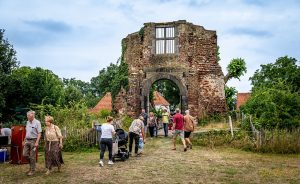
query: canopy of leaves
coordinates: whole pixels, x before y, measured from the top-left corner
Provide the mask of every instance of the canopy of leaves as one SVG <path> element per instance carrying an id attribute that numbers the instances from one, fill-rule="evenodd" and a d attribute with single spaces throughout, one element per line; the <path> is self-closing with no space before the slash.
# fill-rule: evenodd
<path id="1" fill-rule="evenodd" d="M 112 63 L 106 68 L 99 71 L 99 75 L 97 77 L 93 77 L 91 80 L 91 86 L 95 94 L 100 97 L 104 96 L 106 92 L 111 92 L 114 100 L 116 96 L 119 92 L 121 88 L 122 87 L 127 88 L 128 86 L 128 65 L 124 62 L 119 63 L 121 64 L 112 64 Z"/>
<path id="2" fill-rule="evenodd" d="M 232 78 L 234 78 L 238 79 L 247 72 L 246 64 L 244 60 L 245 59 L 239 58 L 235 58 L 234 60 L 233 58 L 227 67 L 228 72 L 224 79 L 225 83 Z"/>
<path id="3" fill-rule="evenodd" d="M 229 109 L 230 110 L 234 110 L 236 106 L 236 102 L 237 98 L 236 99 L 237 91 L 234 87 L 231 87 L 225 86 L 225 93 L 227 106 Z"/>
<path id="4" fill-rule="evenodd" d="M 153 92 L 156 91 L 160 92 L 163 97 L 170 103 L 170 108 L 173 112 L 180 102 L 180 91 L 177 85 L 173 82 L 171 80 L 163 79 L 164 80 L 159 80 L 153 83 L 153 86 L 152 84 L 149 96 L 150 94 L 150 100 L 152 103 L 153 99 Z"/>
<path id="5" fill-rule="evenodd" d="M 264 128 L 273 129 L 277 128 L 281 129 L 285 128 L 290 129 L 297 127 L 300 127 L 300 115 L 299 74 L 300 68 L 296 64 L 297 60 L 293 58 L 281 57 L 275 63 L 271 63 L 266 65 L 261 65 L 261 69 L 256 71 L 253 77 L 250 78 L 253 85 L 251 97 L 247 102 L 241 109 L 245 112 L 254 115 L 255 121 L 257 126 Z"/>
<path id="6" fill-rule="evenodd" d="M 32 104 L 44 104 L 61 105 L 63 102 L 63 85 L 62 81 L 58 77 L 58 76 L 52 73 L 52 71 L 43 69 L 38 67 L 33 69 L 25 66 L 20 68 L 13 71 L 9 79 L 10 85 L 6 87 L 9 92 L 6 99 L 6 104 L 5 111 L 7 116 L 17 113 L 17 109 L 29 109 Z M 9 119 L 14 117 L 5 117 Z"/>
<path id="7" fill-rule="evenodd" d="M 254 89 L 263 86 L 268 87 L 272 87 L 277 84 L 283 81 L 288 85 L 290 86 L 292 91 L 299 91 L 300 87 L 300 72 L 299 61 L 297 66 L 297 60 L 294 58 L 290 58 L 287 56 L 283 57 L 281 57 L 277 59 L 275 63 L 265 64 L 267 65 L 261 65 L 261 69 L 260 70 L 256 70 L 255 74 L 250 79 Z"/>
<path id="8" fill-rule="evenodd" d="M 1 29 L 0 30 L 0 90 L 0 118 L 1 118 L 5 107 L 7 103 L 6 101 L 7 97 L 10 93 L 8 89 L 10 86 L 9 78 L 11 74 L 14 69 L 18 68 L 19 64 L 16 57 L 16 52 L 13 48 L 13 46 L 9 43 L 7 39 L 4 38 L 4 34 L 5 30 Z"/>

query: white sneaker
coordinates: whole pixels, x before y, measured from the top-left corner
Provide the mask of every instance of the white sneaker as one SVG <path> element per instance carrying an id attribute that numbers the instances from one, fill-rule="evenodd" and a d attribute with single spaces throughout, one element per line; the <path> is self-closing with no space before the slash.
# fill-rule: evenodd
<path id="1" fill-rule="evenodd" d="M 102 168 L 104 165 L 104 164 L 102 160 L 100 160 L 99 164 Z"/>
<path id="2" fill-rule="evenodd" d="M 113 165 L 114 164 L 110 159 L 108 162 L 108 165 Z"/>

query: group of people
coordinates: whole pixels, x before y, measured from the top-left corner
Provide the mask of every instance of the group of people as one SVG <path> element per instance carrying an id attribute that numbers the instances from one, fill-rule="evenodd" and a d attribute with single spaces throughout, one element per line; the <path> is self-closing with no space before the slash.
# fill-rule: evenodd
<path id="1" fill-rule="evenodd" d="M 46 175 L 49 175 L 53 167 L 58 167 L 59 172 L 63 163 L 61 149 L 63 148 L 62 135 L 60 130 L 58 126 L 54 125 L 54 121 L 53 117 L 49 116 L 45 116 L 45 128 L 44 132 L 45 146 L 45 159 Z M 29 162 L 29 170 L 26 172 L 28 176 L 34 175 L 36 170 L 36 155 L 37 150 L 41 137 L 42 130 L 40 121 L 35 118 L 35 111 L 28 111 L 27 114 L 26 133 L 24 141 L 22 142 L 23 148 L 23 155 L 25 159 Z"/>
<path id="2" fill-rule="evenodd" d="M 144 127 L 144 132 L 147 133 L 148 129 L 151 138 L 155 136 L 157 137 L 158 132 L 159 122 L 158 118 L 155 116 L 153 112 L 150 112 L 149 115 L 145 112 L 145 109 L 142 109 L 142 111 L 140 115 L 141 116 L 143 117 Z M 163 109 L 163 110 L 161 121 L 162 125 L 163 123 L 164 136 L 167 137 L 168 137 L 168 132 L 170 120 L 171 117 L 167 110 L 168 109 Z"/>
<path id="3" fill-rule="evenodd" d="M 60 128 L 54 124 L 54 119 L 50 116 L 45 116 L 45 128 L 44 132 L 45 148 L 45 158 L 46 176 L 51 173 L 53 167 L 58 167 L 59 172 L 63 163 L 62 155 L 61 151 L 63 147 L 63 137 Z M 145 140 L 145 132 L 149 129 L 150 137 L 154 136 L 155 127 L 157 130 L 158 122 L 153 112 L 149 112 L 149 117 L 143 108 L 142 112 L 137 119 L 133 120 L 129 129 L 129 155 L 132 155 L 133 142 L 135 142 L 134 152 L 136 157 L 141 155 Z M 27 173 L 28 176 L 34 175 L 36 168 L 36 153 L 41 137 L 42 130 L 40 121 L 35 118 L 35 111 L 28 111 L 27 114 L 26 133 L 24 141 L 22 142 L 23 148 L 23 155 L 29 163 L 29 169 Z M 189 138 L 191 133 L 194 129 L 195 124 L 193 118 L 187 109 L 185 116 L 181 114 L 179 109 L 176 109 L 176 114 L 172 117 L 173 145 L 173 150 L 176 150 L 176 139 L 178 135 L 181 139 L 186 152 L 188 148 L 192 149 L 192 145 Z M 113 137 L 116 133 L 113 124 L 113 117 L 109 116 L 107 118 L 107 122 L 103 123 L 101 127 L 101 131 L 100 148 L 101 148 L 99 165 L 104 166 L 103 158 L 106 148 L 108 149 L 109 155 L 108 165 L 113 165 L 112 157 Z M 162 115 L 162 120 L 165 136 L 168 137 L 168 126 L 170 122 L 170 115 L 165 109 Z M 2 135 L 10 133 L 7 129 L 0 126 Z"/>
<path id="4" fill-rule="evenodd" d="M 168 109 L 163 109 L 163 111 L 161 121 L 163 125 L 164 135 L 166 137 L 168 137 L 169 124 L 172 123 L 173 143 L 174 145 L 173 150 L 176 150 L 176 139 L 178 135 L 181 139 L 184 147 L 184 151 L 187 151 L 187 147 L 192 149 L 192 145 L 190 139 L 190 135 L 194 130 L 195 125 L 194 118 L 190 115 L 189 110 L 185 110 L 185 116 L 184 116 L 180 113 L 180 109 L 176 108 L 176 114 L 171 117 L 167 110 Z M 144 128 L 144 132 L 148 132 L 146 131 L 149 130 L 150 137 L 152 138 L 155 132 L 157 136 L 158 122 L 158 121 L 157 117 L 155 117 L 153 112 L 149 112 L 149 117 L 143 108 L 140 117 L 143 117 Z"/>

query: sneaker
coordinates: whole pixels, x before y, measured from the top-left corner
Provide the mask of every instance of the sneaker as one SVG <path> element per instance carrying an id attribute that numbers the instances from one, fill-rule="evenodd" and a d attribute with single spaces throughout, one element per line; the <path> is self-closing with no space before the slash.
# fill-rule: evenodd
<path id="1" fill-rule="evenodd" d="M 33 171 L 31 171 L 27 173 L 27 176 L 30 176 L 34 175 L 35 172 Z"/>
<path id="2" fill-rule="evenodd" d="M 185 153 L 187 151 L 187 147 L 185 147 L 184 150 Z"/>
<path id="3" fill-rule="evenodd" d="M 113 161 L 109 160 L 108 163 L 108 165 L 113 165 L 114 164 Z"/>
<path id="4" fill-rule="evenodd" d="M 99 164 L 102 168 L 104 165 L 104 164 L 102 160 L 100 160 Z"/>

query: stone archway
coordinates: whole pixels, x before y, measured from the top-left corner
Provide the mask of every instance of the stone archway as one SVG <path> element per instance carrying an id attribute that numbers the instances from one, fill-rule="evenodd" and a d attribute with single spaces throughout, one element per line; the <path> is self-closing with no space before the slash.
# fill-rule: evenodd
<path id="1" fill-rule="evenodd" d="M 217 36 L 216 31 L 203 29 L 205 28 L 182 20 L 177 21 L 160 23 L 145 23 L 143 27 L 140 31 L 130 34 L 122 40 L 122 46 L 123 50 L 122 55 L 123 60 L 128 66 L 128 86 L 125 93 L 118 98 L 115 103 L 119 104 L 117 109 L 123 109 L 131 117 L 137 117 L 140 113 L 141 108 L 148 109 L 149 97 L 148 95 L 152 84 L 157 81 L 163 79 L 170 80 L 176 84 L 180 90 L 181 102 L 181 110 L 184 111 L 188 108 L 193 116 L 203 116 L 207 114 L 219 113 L 226 112 L 226 103 L 224 87 L 224 76 L 221 68 L 217 60 Z"/>
<path id="2" fill-rule="evenodd" d="M 149 95 L 151 88 L 152 85 L 157 81 L 165 79 L 169 80 L 175 83 L 179 89 L 180 93 L 180 96 L 181 112 L 184 112 L 188 107 L 188 93 L 187 88 L 184 81 L 178 77 L 174 75 L 167 73 L 158 73 L 153 76 L 147 79 L 145 79 L 141 86 L 142 87 L 141 94 L 141 108 L 143 108 L 147 111 L 145 112 L 149 112 Z"/>

